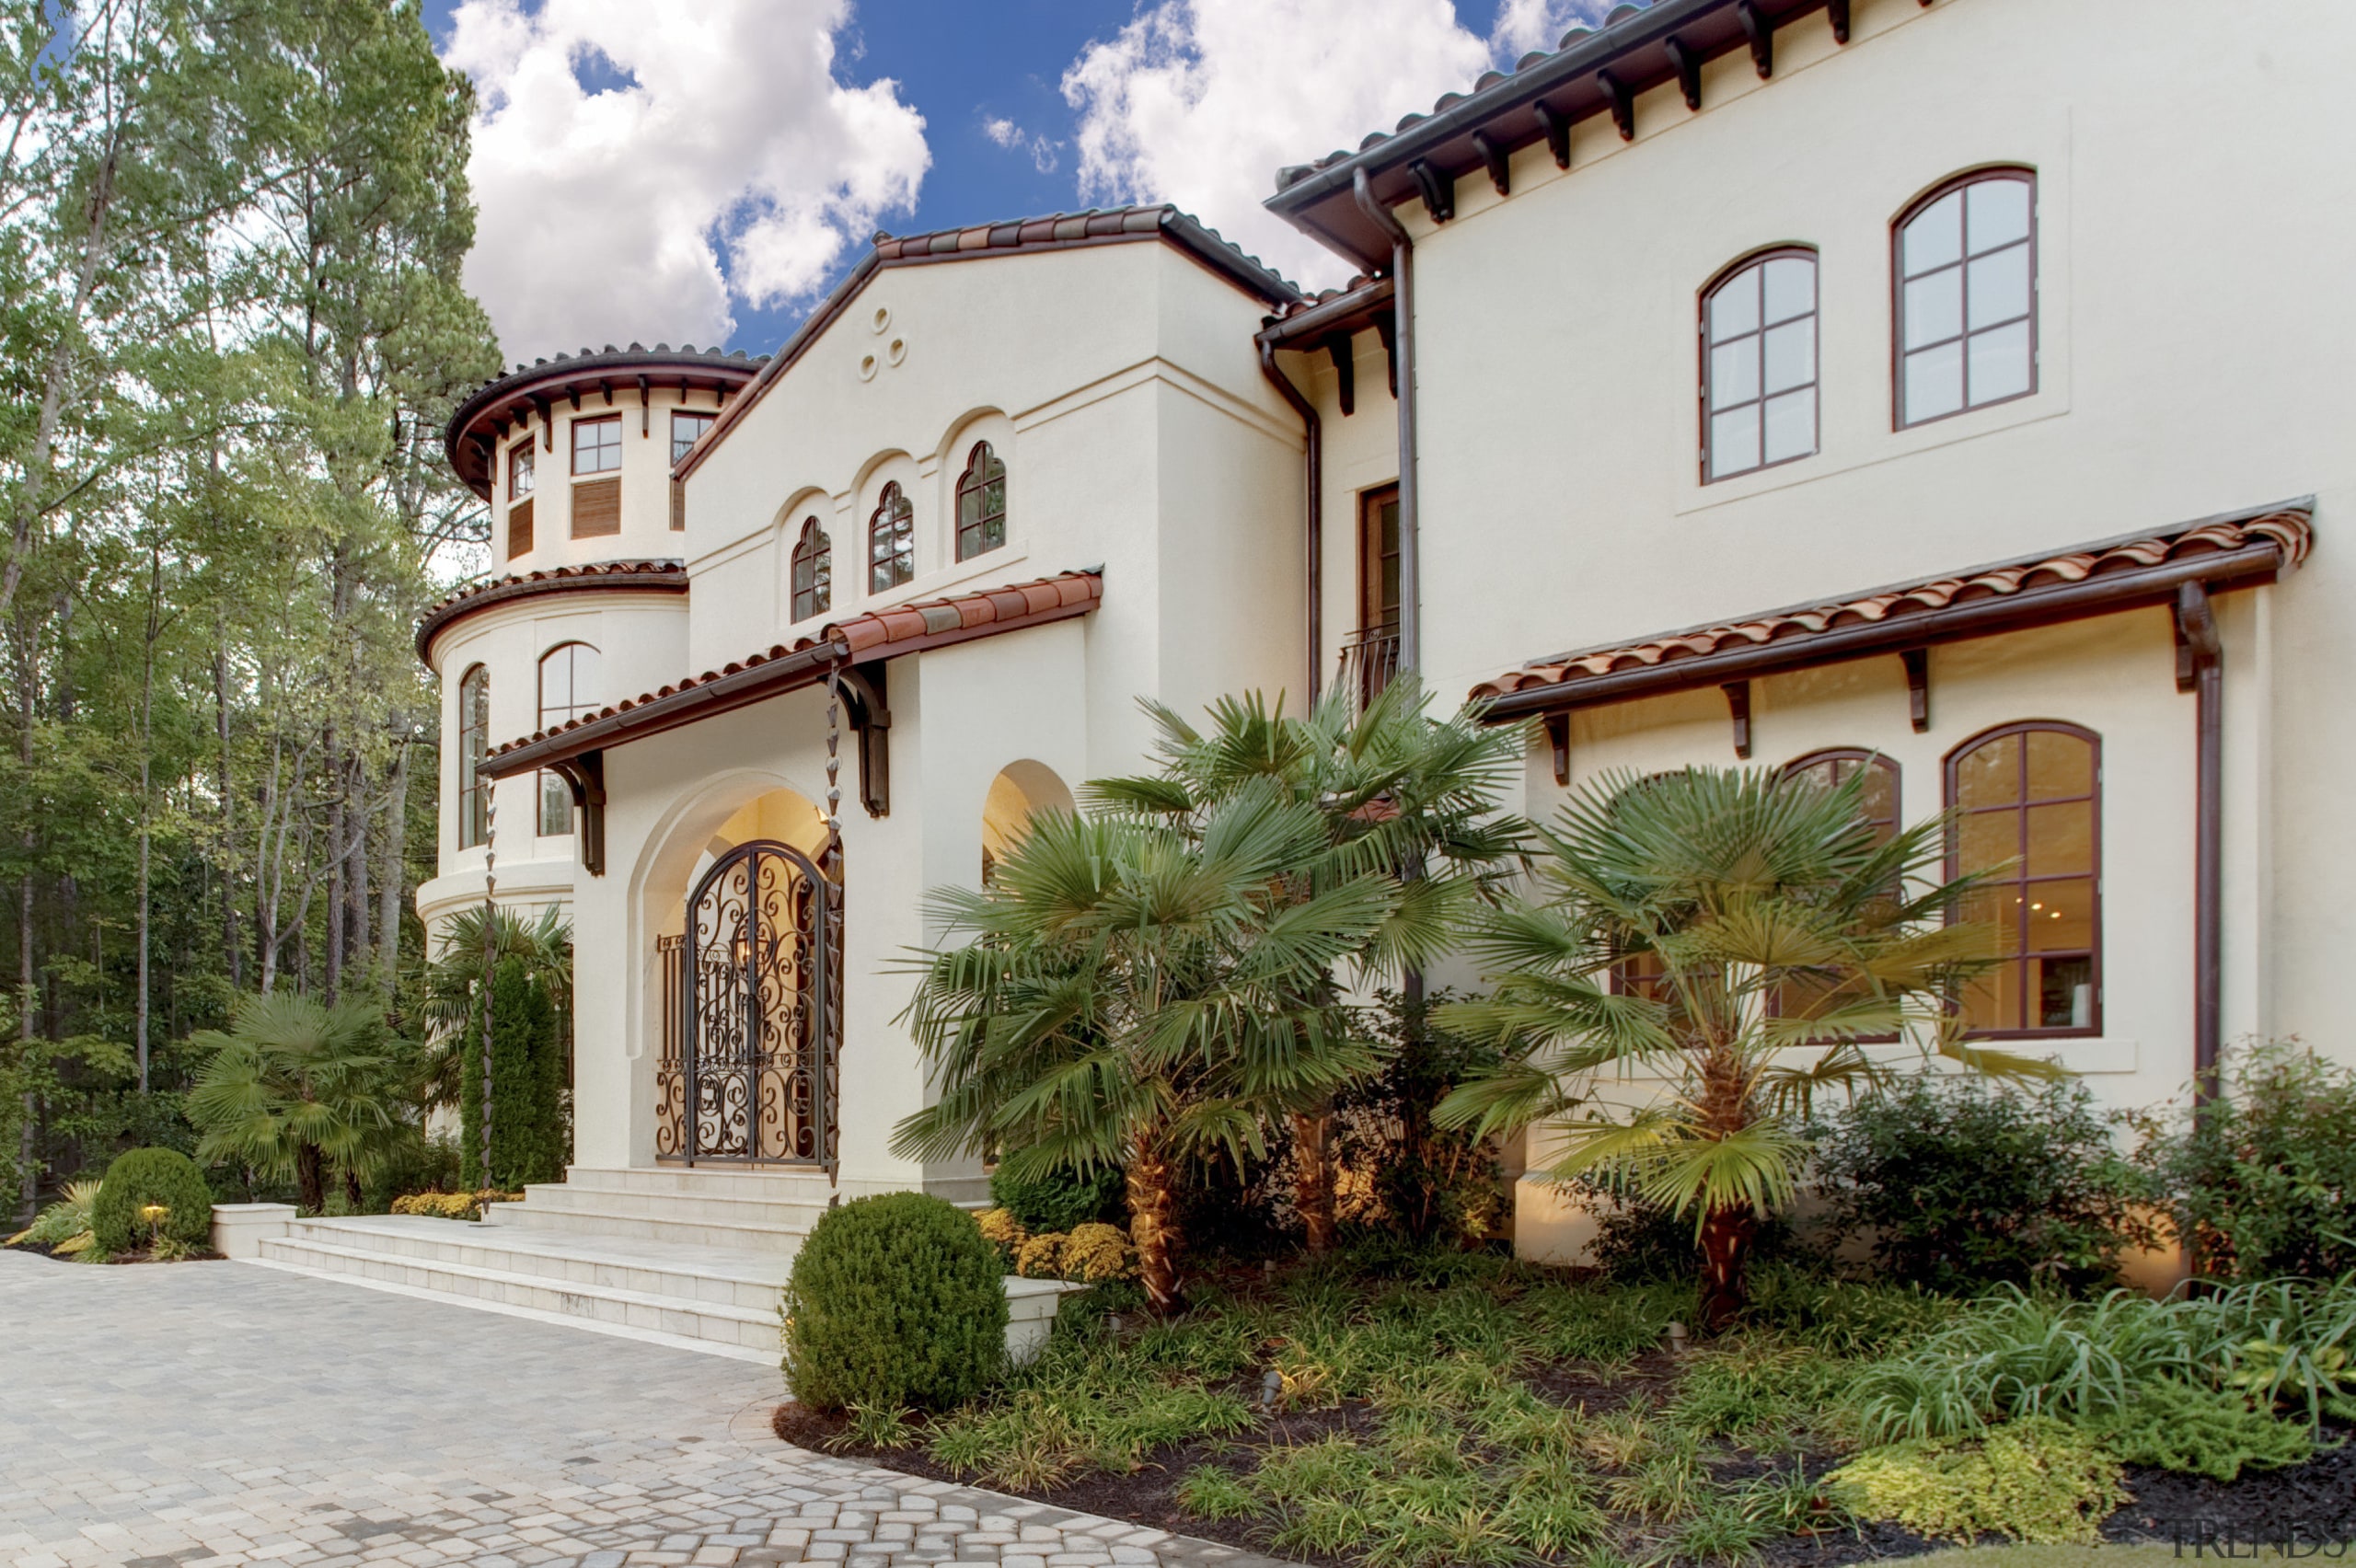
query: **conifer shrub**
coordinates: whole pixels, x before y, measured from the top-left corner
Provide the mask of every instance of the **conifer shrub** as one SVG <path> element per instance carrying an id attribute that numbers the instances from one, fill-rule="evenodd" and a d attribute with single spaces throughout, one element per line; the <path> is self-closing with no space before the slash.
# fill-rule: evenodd
<path id="1" fill-rule="evenodd" d="M 91 1233 L 98 1249 L 108 1252 L 130 1251 L 145 1243 L 153 1234 L 191 1248 L 209 1245 L 213 1196 L 198 1167 L 184 1154 L 167 1148 L 144 1148 L 122 1153 L 109 1167 L 91 1213 Z M 153 1229 L 140 1210 L 160 1205 L 169 1212 Z"/>
<path id="2" fill-rule="evenodd" d="M 798 1252 L 784 1297 L 786 1377 L 795 1401 L 814 1411 L 831 1412 L 849 1407 L 946 1409 L 980 1394 L 1003 1364 L 1008 1312 L 999 1253 L 966 1213 L 940 1199 L 912 1192 L 857 1199 L 822 1216 Z"/>
<path id="3" fill-rule="evenodd" d="M 562 1179 L 568 1142 L 562 1094 L 564 1066 L 557 1009 L 547 986 L 524 958 L 510 955 L 497 963 L 491 991 L 492 1083 L 491 1170 L 489 1182 L 481 1176 L 481 1025 L 478 1017 L 463 1032 L 460 1159 L 462 1182 L 469 1188 L 493 1186 L 506 1191 Z"/>

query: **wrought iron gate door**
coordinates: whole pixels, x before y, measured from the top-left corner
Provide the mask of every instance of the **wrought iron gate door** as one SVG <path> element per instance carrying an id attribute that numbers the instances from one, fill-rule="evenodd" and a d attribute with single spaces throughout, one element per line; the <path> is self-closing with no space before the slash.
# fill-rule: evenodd
<path id="1" fill-rule="evenodd" d="M 834 1158 L 834 1072 L 840 990 L 839 890 L 807 857 L 781 842 L 756 841 L 736 847 L 713 865 L 687 898 L 678 987 L 681 1010 L 678 1055 L 659 1071 L 657 1153 L 687 1161 L 831 1164 Z"/>

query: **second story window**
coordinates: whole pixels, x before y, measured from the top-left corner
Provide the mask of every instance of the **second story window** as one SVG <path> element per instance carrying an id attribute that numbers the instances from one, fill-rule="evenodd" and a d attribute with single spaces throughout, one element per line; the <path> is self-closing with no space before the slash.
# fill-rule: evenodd
<path id="1" fill-rule="evenodd" d="M 829 539 L 814 517 L 806 518 L 791 557 L 791 618 L 798 622 L 826 612 L 831 606 L 831 548 Z"/>
<path id="2" fill-rule="evenodd" d="M 896 481 L 885 485 L 870 522 L 870 593 L 882 593 L 911 581 L 914 575 L 913 508 Z"/>
<path id="3" fill-rule="evenodd" d="M 1762 254 L 1738 266 L 1706 291 L 1702 303 L 1703 478 L 1706 482 L 1807 456 L 1819 450 L 1817 261 L 1813 252 L 1794 248 Z"/>
<path id="4" fill-rule="evenodd" d="M 957 490 L 958 521 L 956 557 L 961 561 L 1002 546 L 1006 538 L 1007 507 L 1005 465 L 986 441 L 974 445 Z"/>
<path id="5" fill-rule="evenodd" d="M 598 650 L 583 642 L 566 642 L 543 654 L 538 664 L 538 731 L 549 732 L 572 720 L 590 716 L 597 710 Z M 572 833 L 572 802 L 569 785 L 555 772 L 543 771 L 540 775 L 537 832 L 543 836 L 560 836 Z"/>
<path id="6" fill-rule="evenodd" d="M 2036 386 L 2034 176 L 2025 169 L 1981 170 L 1942 186 L 1900 216 L 1893 232 L 1898 326 L 1897 425 L 1904 427 L 2032 393 Z"/>
<path id="7" fill-rule="evenodd" d="M 671 462 L 675 467 L 685 459 L 699 440 L 711 428 L 717 418 L 716 412 L 695 412 L 677 410 L 671 415 Z"/>
<path id="8" fill-rule="evenodd" d="M 484 844 L 488 836 L 488 810 L 491 783 L 479 771 L 488 754 L 488 671 L 480 664 L 469 667 L 459 683 L 457 706 L 456 804 L 457 847 L 464 849 Z"/>
<path id="9" fill-rule="evenodd" d="M 576 476 L 594 475 L 618 471 L 621 465 L 621 422 L 619 414 L 593 419 L 576 419 L 572 425 L 572 473 Z"/>
<path id="10" fill-rule="evenodd" d="M 535 487 L 535 457 L 534 436 L 527 431 L 525 436 L 511 445 L 508 455 L 508 486 L 510 502 L 519 500 L 531 494 Z"/>

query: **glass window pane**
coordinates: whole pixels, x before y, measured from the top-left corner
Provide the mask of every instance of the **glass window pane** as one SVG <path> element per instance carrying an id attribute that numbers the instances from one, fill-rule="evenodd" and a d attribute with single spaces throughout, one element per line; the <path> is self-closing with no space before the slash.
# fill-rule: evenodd
<path id="1" fill-rule="evenodd" d="M 2030 309 L 2029 249 L 2022 244 L 1976 259 L 1968 265 L 1969 326 L 1973 330 L 2027 316 Z"/>
<path id="2" fill-rule="evenodd" d="M 1711 350 L 1711 407 L 1715 410 L 1759 397 L 1759 359 L 1760 340 L 1755 337 L 1745 337 Z"/>
<path id="3" fill-rule="evenodd" d="M 552 772 L 544 772 L 539 775 L 541 781 L 538 831 L 543 836 L 560 836 L 572 833 L 572 801 L 569 789 L 560 776 Z"/>
<path id="4" fill-rule="evenodd" d="M 540 663 L 540 709 L 544 719 L 551 709 L 561 709 L 570 705 L 572 686 L 570 663 L 566 650 L 559 649 L 544 656 Z"/>
<path id="5" fill-rule="evenodd" d="M 1904 291 L 1904 345 L 1911 350 L 1962 334 L 1962 270 L 1947 269 L 1906 283 Z"/>
<path id="6" fill-rule="evenodd" d="M 2058 731 L 2039 730 L 2027 733 L 2027 795 L 2034 801 L 2093 794 L 2093 745 L 2078 735 Z M 2021 737 L 2007 737 L 2009 742 L 2017 742 Z"/>
<path id="7" fill-rule="evenodd" d="M 2030 386 L 2029 324 L 2024 320 L 1969 338 L 1969 401 L 1977 405 L 2026 393 Z"/>
<path id="8" fill-rule="evenodd" d="M 1957 767 L 1957 804 L 1968 809 L 2012 803 L 2018 801 L 2022 736 L 2010 733 L 1981 744 L 1958 761 Z"/>
<path id="9" fill-rule="evenodd" d="M 1713 344 L 1733 336 L 1756 330 L 1760 324 L 1759 310 L 1760 269 L 1754 266 L 1745 269 L 1727 281 L 1712 295 L 1709 306 L 1710 339 Z"/>
<path id="10" fill-rule="evenodd" d="M 2028 237 L 2031 188 L 2027 181 L 2013 178 L 1995 178 L 1977 181 L 1963 191 L 1968 202 L 1967 230 L 1969 251 L 1974 255 Z"/>
<path id="11" fill-rule="evenodd" d="M 2035 1027 L 2050 1029 L 2091 1029 L 2094 1022 L 2092 962 L 2087 956 L 2033 961 L 2028 966 L 2037 975 L 2037 1016 L 2033 1021 Z"/>
<path id="12" fill-rule="evenodd" d="M 2019 853 L 2019 825 L 2017 813 L 2001 811 L 1969 813 L 1962 818 L 1958 832 L 1958 867 L 1965 871 L 1983 872 L 2004 866 L 2016 874 Z"/>
<path id="13" fill-rule="evenodd" d="M 1765 391 L 1772 394 L 1811 383 L 1816 379 L 1815 354 L 1815 322 L 1811 317 L 1770 329 L 1764 335 Z"/>
<path id="14" fill-rule="evenodd" d="M 2027 949 L 2033 952 L 2085 952 L 2091 949 L 2093 938 L 2093 879 L 2089 877 L 2027 883 L 2025 933 Z"/>
<path id="15" fill-rule="evenodd" d="M 1961 342 L 1951 342 L 1908 355 L 1905 362 L 1904 392 L 1904 418 L 1909 423 L 1953 412 L 1963 407 Z"/>
<path id="16" fill-rule="evenodd" d="M 1810 454 L 1816 450 L 1816 397 L 1814 387 L 1807 387 L 1766 400 L 1763 461 L 1773 463 Z"/>
<path id="17" fill-rule="evenodd" d="M 2094 869 L 2093 802 L 2081 802 L 2033 807 L 2028 812 L 2027 871 L 2031 877 L 2081 872 L 2091 873 Z"/>
<path id="18" fill-rule="evenodd" d="M 1963 192 L 1948 193 L 1922 211 L 1906 226 L 1903 235 L 1903 276 L 1911 278 L 1931 269 L 1961 259 L 1961 225 Z"/>
<path id="19" fill-rule="evenodd" d="M 1815 263 L 1811 259 L 1797 257 L 1773 258 L 1764 265 L 1764 320 L 1768 325 L 1784 321 L 1813 312 L 1815 306 Z"/>
<path id="20" fill-rule="evenodd" d="M 1865 767 L 1866 779 L 1863 791 L 1862 804 L 1865 813 L 1869 820 L 1886 826 L 1885 838 L 1894 836 L 1899 809 L 1897 775 L 1893 767 L 1869 763 Z"/>
<path id="21" fill-rule="evenodd" d="M 1966 986 L 1961 1000 L 1961 1012 L 1967 1027 L 1972 1031 L 2018 1028 L 2018 996 L 2020 965 L 2008 963 L 1992 973 L 1978 978 Z"/>
<path id="22" fill-rule="evenodd" d="M 1760 409 L 1757 404 L 1750 404 L 1712 417 L 1710 453 L 1713 478 L 1757 467 L 1760 462 Z"/>

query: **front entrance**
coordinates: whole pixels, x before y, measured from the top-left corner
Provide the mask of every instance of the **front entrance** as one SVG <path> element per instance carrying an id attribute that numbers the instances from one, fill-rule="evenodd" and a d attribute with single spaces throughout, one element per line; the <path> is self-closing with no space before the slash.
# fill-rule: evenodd
<path id="1" fill-rule="evenodd" d="M 700 880 L 687 897 L 684 934 L 664 943 L 665 1028 L 657 1074 L 656 1154 L 692 1165 L 702 1162 L 833 1165 L 836 1145 L 834 1122 L 837 1025 L 841 1003 L 840 887 L 798 849 L 774 840 L 756 840 L 729 850 Z"/>

